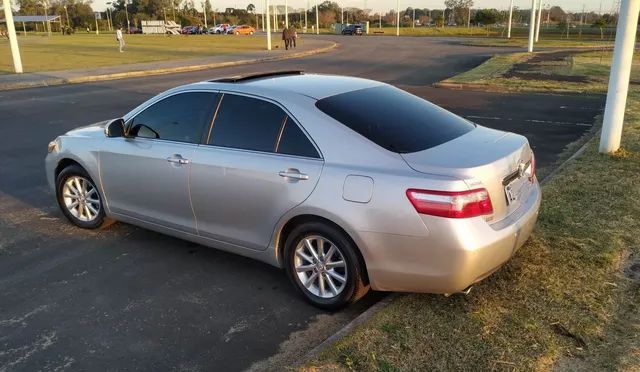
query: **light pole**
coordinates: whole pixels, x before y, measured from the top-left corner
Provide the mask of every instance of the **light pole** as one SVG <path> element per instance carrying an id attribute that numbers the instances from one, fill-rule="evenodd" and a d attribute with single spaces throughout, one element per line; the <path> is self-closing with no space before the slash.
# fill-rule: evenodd
<path id="1" fill-rule="evenodd" d="M 634 51 L 640 5 L 640 1 L 634 0 L 622 0 L 620 6 L 619 19 L 616 32 L 616 36 L 606 102 L 599 151 L 603 153 L 609 153 L 617 151 L 620 146 L 627 97 Z"/>
<path id="2" fill-rule="evenodd" d="M 400 21 L 399 6 L 399 0 L 396 0 L 396 36 L 399 36 L 399 25 Z"/>
<path id="3" fill-rule="evenodd" d="M 304 18 L 305 23 L 304 30 L 305 34 L 307 32 L 308 26 L 307 20 L 308 16 L 309 4 L 309 0 L 307 0 L 307 5 L 305 9 Z"/>
<path id="4" fill-rule="evenodd" d="M 262 20 L 262 30 L 263 32 L 266 31 L 265 26 L 265 21 L 266 5 L 266 1 L 263 1 L 263 5 Z M 214 22 L 215 24 L 215 21 Z"/>
<path id="5" fill-rule="evenodd" d="M 10 0 L 3 0 L 4 10 L 8 34 L 13 61 L 15 73 L 21 74 L 23 71 L 21 59 L 13 18 L 11 4 Z"/>
<path id="6" fill-rule="evenodd" d="M 382 16 L 380 11 L 379 16 L 379 26 L 380 30 L 382 28 L 381 24 L 381 20 Z"/>
<path id="7" fill-rule="evenodd" d="M 288 28 L 288 2 L 289 1 L 285 0 L 285 28 Z"/>
<path id="8" fill-rule="evenodd" d="M 535 42 L 538 42 L 539 38 L 540 29 L 542 13 L 542 0 L 539 0 L 538 3 L 538 8 L 539 6 L 538 12 L 538 16 L 536 22 Z"/>
<path id="9" fill-rule="evenodd" d="M 266 5 L 265 9 L 266 13 L 266 18 L 267 22 L 266 22 L 267 42 L 267 50 L 272 50 L 271 30 L 269 16 L 270 18 L 269 11 L 269 0 L 265 0 L 265 5 Z"/>
<path id="10" fill-rule="evenodd" d="M 531 13 L 530 20 L 530 24 L 528 47 L 528 51 L 529 53 L 533 52 L 534 37 L 535 31 L 536 5 L 535 7 L 536 0 L 532 0 Z"/>
<path id="11" fill-rule="evenodd" d="M 413 10 L 413 19 L 412 28 L 415 28 L 415 7 Z"/>
<path id="12" fill-rule="evenodd" d="M 316 34 L 319 35 L 319 18 L 318 5 L 316 2 L 315 6 L 316 14 Z"/>
<path id="13" fill-rule="evenodd" d="M 46 22 L 47 22 L 47 31 L 49 38 L 51 35 L 51 25 L 50 21 L 48 17 L 48 4 L 47 0 L 43 0 L 42 2 L 43 4 Z"/>
<path id="14" fill-rule="evenodd" d="M 207 12 L 205 2 L 201 2 L 203 9 L 204 23 L 205 29 L 208 29 L 207 21 L 207 17 L 206 12 Z"/>
<path id="15" fill-rule="evenodd" d="M 64 6 L 64 8 L 67 20 L 67 27 L 71 28 L 70 20 L 69 17 L 66 3 Z"/>
<path id="16" fill-rule="evenodd" d="M 98 18 L 98 16 L 99 12 L 94 12 L 95 21 L 96 27 L 96 35 L 99 35 Z"/>
<path id="17" fill-rule="evenodd" d="M 508 27 L 507 38 L 511 38 L 512 17 L 513 11 L 513 0 L 510 0 L 510 4 L 508 20 Z"/>
<path id="18" fill-rule="evenodd" d="M 341 24 L 344 24 L 344 8 L 342 3 L 340 4 L 341 12 Z"/>
<path id="19" fill-rule="evenodd" d="M 130 31 L 130 24 L 128 12 L 128 4 L 129 0 L 124 0 L 124 5 L 126 17 L 127 25 L 127 29 L 126 33 L 128 34 Z"/>

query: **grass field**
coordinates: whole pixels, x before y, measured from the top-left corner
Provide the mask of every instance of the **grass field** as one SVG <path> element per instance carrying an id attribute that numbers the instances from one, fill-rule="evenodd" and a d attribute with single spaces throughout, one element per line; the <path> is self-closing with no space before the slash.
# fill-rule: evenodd
<path id="1" fill-rule="evenodd" d="M 474 69 L 443 81 L 445 83 L 467 84 L 476 87 L 495 88 L 513 91 L 555 92 L 575 92 L 606 93 L 607 89 L 609 67 L 612 56 L 612 52 L 601 50 L 577 53 L 559 52 L 548 52 L 532 54 L 526 53 L 520 53 L 497 55 Z M 632 85 L 637 86 L 640 82 L 640 52 L 636 52 L 631 77 Z"/>
<path id="2" fill-rule="evenodd" d="M 547 38 L 543 35 L 537 43 L 535 43 L 534 49 L 539 48 L 609 48 L 613 47 L 613 41 L 607 39 L 601 40 L 596 38 L 588 39 L 565 39 L 557 37 L 551 38 Z M 464 45 L 475 46 L 517 47 L 527 48 L 528 44 L 528 39 L 525 35 L 518 37 L 512 37 L 511 39 L 503 38 L 472 39 L 463 42 Z"/>
<path id="3" fill-rule="evenodd" d="M 302 369 L 330 369 L 366 371 L 481 370 L 515 371 L 520 370 L 640 370 L 640 233 L 640 110 L 640 86 L 633 84 L 629 96 L 621 150 L 612 155 L 599 155 L 597 138 L 586 143 L 586 150 L 543 187 L 543 200 L 537 227 L 532 237 L 502 269 L 478 285 L 466 296 L 402 295 L 342 340 L 332 346 Z M 606 80 L 608 66 L 601 67 L 596 55 L 587 54 L 575 58 L 570 73 L 585 73 Z M 521 58 L 517 55 L 499 59 L 499 66 L 485 66 L 475 71 L 477 80 L 483 75 L 508 70 Z M 639 74 L 637 64 L 633 76 Z"/>
<path id="4" fill-rule="evenodd" d="M 196 58 L 227 54 L 261 50 L 266 47 L 265 37 L 255 36 L 211 35 L 168 36 L 160 35 L 125 35 L 126 53 L 118 53 L 118 45 L 113 34 L 100 35 L 88 34 L 78 34 L 70 36 L 55 35 L 50 38 L 45 36 L 20 36 L 18 40 L 25 72 L 51 71 L 56 70 L 91 68 L 122 64 Z M 12 73 L 13 67 L 7 39 L 0 39 L 0 73 Z"/>

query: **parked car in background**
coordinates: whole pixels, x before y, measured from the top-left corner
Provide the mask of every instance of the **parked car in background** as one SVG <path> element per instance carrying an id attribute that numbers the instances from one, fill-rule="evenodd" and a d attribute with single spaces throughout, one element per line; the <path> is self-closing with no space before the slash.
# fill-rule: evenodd
<path id="1" fill-rule="evenodd" d="M 255 29 L 251 26 L 247 25 L 240 25 L 233 28 L 231 33 L 235 35 L 252 35 L 255 33 Z"/>
<path id="2" fill-rule="evenodd" d="M 224 34 L 231 26 L 228 24 L 218 24 L 212 28 L 213 32 L 211 33 L 220 34 Z"/>
<path id="3" fill-rule="evenodd" d="M 233 34 L 233 30 L 238 26 L 230 25 L 229 25 L 226 30 L 226 34 Z"/>
<path id="4" fill-rule="evenodd" d="M 536 178 L 534 156 L 526 137 L 477 125 L 421 98 L 384 83 L 359 78 L 288 71 L 206 81 L 174 88 L 148 100 L 122 117 L 75 129 L 50 141 L 45 163 L 47 180 L 64 215 L 78 227 L 96 229 L 114 219 L 259 260 L 285 269 L 295 288 L 314 306 L 334 310 L 360 298 L 369 290 L 423 292 L 448 294 L 463 291 L 498 270 L 526 242 L 535 225 L 542 195 Z"/>
<path id="5" fill-rule="evenodd" d="M 358 24 L 351 24 L 353 25 L 349 25 L 342 30 L 342 35 L 363 35 L 363 29 L 362 25 Z"/>
<path id="6" fill-rule="evenodd" d="M 136 27 L 130 27 L 128 31 L 129 34 L 142 34 L 142 30 L 140 28 Z"/>
<path id="7" fill-rule="evenodd" d="M 185 26 L 180 33 L 188 35 L 198 34 L 198 26 Z"/>

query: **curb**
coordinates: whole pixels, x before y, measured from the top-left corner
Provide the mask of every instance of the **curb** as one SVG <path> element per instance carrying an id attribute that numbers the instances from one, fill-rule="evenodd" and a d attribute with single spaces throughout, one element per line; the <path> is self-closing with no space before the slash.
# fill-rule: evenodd
<path id="1" fill-rule="evenodd" d="M 0 84 L 0 91 L 38 87 L 42 87 L 69 84 L 77 84 L 91 82 L 113 80 L 137 77 L 160 75 L 198 71 L 217 68 L 276 61 L 299 58 L 328 52 L 338 47 L 338 43 L 333 42 L 332 44 L 326 47 L 300 52 L 293 53 L 288 55 L 271 57 L 249 59 L 225 62 L 221 62 L 205 64 L 175 67 L 133 71 L 109 74 L 95 75 L 67 78 L 56 78 L 38 81 Z"/>
<path id="2" fill-rule="evenodd" d="M 393 292 L 386 296 L 363 312 L 335 333 L 326 339 L 307 353 L 297 365 L 301 366 L 310 361 L 317 356 L 328 347 L 342 339 L 352 331 L 356 327 L 360 325 L 372 317 L 378 312 L 386 307 L 394 300 L 402 294 Z"/>

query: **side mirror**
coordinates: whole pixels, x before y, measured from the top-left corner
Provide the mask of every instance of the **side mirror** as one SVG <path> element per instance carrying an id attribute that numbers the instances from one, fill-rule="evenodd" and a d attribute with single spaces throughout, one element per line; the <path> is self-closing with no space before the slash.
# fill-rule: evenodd
<path id="1" fill-rule="evenodd" d="M 126 137 L 124 120 L 122 118 L 114 119 L 105 126 L 105 135 L 110 138 L 119 137 Z"/>

